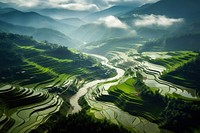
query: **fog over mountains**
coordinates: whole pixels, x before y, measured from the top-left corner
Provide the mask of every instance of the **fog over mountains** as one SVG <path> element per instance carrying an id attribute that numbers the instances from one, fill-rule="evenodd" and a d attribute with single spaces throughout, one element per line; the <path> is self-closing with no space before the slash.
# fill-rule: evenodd
<path id="1" fill-rule="evenodd" d="M 2 0 L 2 2 L 7 3 L 18 8 L 27 8 L 25 9 L 32 8 L 40 9 L 43 8 L 53 8 L 51 7 L 58 8 L 64 8 L 69 10 L 84 11 L 91 11 L 93 12 L 102 10 L 110 7 L 116 5 L 135 5 L 139 6 L 144 4 L 151 3 L 158 1 L 159 0 L 103 0 L 99 1 L 95 0 L 33 0 L 29 1 L 23 0 Z"/>
<path id="2" fill-rule="evenodd" d="M 143 133 L 168 133 L 200 132 L 200 52 L 200 0 L 0 0 L 0 114 L 0 133 L 9 132 L 15 133 L 22 132 L 89 132 L 128 133 L 132 132 Z"/>
<path id="3" fill-rule="evenodd" d="M 135 0 L 128 0 L 124 1 L 118 0 L 90 1 L 85 0 L 83 1 L 36 1 L 27 2 L 21 1 L 11 1 L 2 1 L 5 3 L 0 3 L 0 19 L 2 24 L 0 30 L 3 31 L 32 36 L 36 39 L 41 40 L 46 40 L 55 43 L 59 43 L 70 47 L 79 48 L 84 44 L 103 40 L 128 37 L 139 38 L 144 38 L 144 41 L 151 40 L 151 44 L 155 39 L 155 41 L 173 37 L 175 33 L 178 36 L 184 36 L 184 34 L 181 30 L 182 27 L 189 29 L 193 24 L 198 25 L 200 18 L 200 10 L 198 6 L 200 4 L 198 0 L 188 0 L 184 1 L 178 0 L 159 0 L 161 1 L 145 0 L 141 1 Z M 198 32 L 194 27 L 191 32 L 186 34 Z M 157 50 L 164 45 L 159 45 L 156 50 Z"/>

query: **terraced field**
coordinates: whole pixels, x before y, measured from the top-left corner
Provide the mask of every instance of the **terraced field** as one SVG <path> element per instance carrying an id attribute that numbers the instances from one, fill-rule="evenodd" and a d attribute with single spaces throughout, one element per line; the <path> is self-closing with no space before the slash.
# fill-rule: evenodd
<path id="1" fill-rule="evenodd" d="M 193 62 L 198 56 L 198 54 L 194 52 L 185 51 L 179 52 L 151 52 L 139 54 L 135 51 L 127 51 L 129 52 L 119 54 L 117 54 L 121 52 L 113 52 L 112 56 L 110 57 L 111 63 L 119 55 L 118 60 L 120 60 L 120 63 L 116 60 L 115 60 L 117 66 L 125 69 L 129 68 L 129 67 L 134 70 L 135 70 L 135 68 L 143 75 L 144 79 L 144 83 L 148 86 L 153 88 L 157 88 L 162 95 L 177 93 L 181 96 L 188 98 L 195 99 L 199 96 L 197 96 L 197 91 L 194 89 L 189 88 L 186 86 L 180 86 L 184 84 L 179 85 L 166 81 L 163 80 L 164 75 L 181 67 L 190 62 Z M 130 67 L 130 63 L 132 63 L 131 67 Z"/>
<path id="2" fill-rule="evenodd" d="M 96 87 L 95 87 L 88 92 L 85 97 L 85 98 L 90 106 L 92 108 L 89 110 L 89 114 L 94 116 L 95 118 L 100 119 L 107 119 L 114 123 L 118 125 L 121 125 L 128 129 L 132 132 L 146 132 L 153 133 L 160 132 L 160 130 L 157 125 L 147 120 L 142 117 L 131 114 L 127 109 L 123 108 L 120 107 L 126 104 L 125 103 L 117 104 L 113 104 L 115 103 L 120 101 L 120 100 L 113 97 L 107 92 L 108 90 L 107 89 L 108 87 L 113 85 L 117 86 L 116 84 L 120 83 L 117 81 L 118 82 L 113 82 L 109 83 L 101 84 Z M 130 91 L 131 95 L 134 94 L 130 88 L 129 84 L 128 87 L 130 89 L 125 89 L 126 93 Z M 130 96 L 129 98 L 125 96 L 124 97 L 120 97 L 125 101 L 126 101 L 130 100 Z M 124 95 L 124 93 L 120 92 L 120 95 Z M 126 86 L 125 84 L 123 85 L 118 85 L 121 86 Z M 140 101 L 142 99 L 136 99 Z M 112 87 L 111 87 L 109 88 L 114 88 Z"/>
<path id="3" fill-rule="evenodd" d="M 145 78 L 146 78 L 144 81 L 148 86 L 155 87 L 159 88 L 161 90 L 159 92 L 163 95 L 168 94 L 166 93 L 173 94 L 173 92 L 175 92 L 181 96 L 194 99 L 198 97 L 198 87 L 197 87 L 199 82 L 198 77 L 199 70 L 198 67 L 198 60 L 199 56 L 198 53 L 190 52 L 185 51 L 187 52 L 172 52 L 166 53 L 166 55 L 170 55 L 172 57 L 164 58 L 150 59 L 150 62 L 157 64 L 158 64 L 158 66 L 154 65 L 155 64 L 150 64 L 146 62 L 144 63 L 144 67 L 139 67 L 143 69 L 142 71 Z M 162 65 L 167 68 L 165 70 L 161 71 L 158 72 L 159 68 L 159 65 Z M 191 67 L 195 70 L 190 69 Z M 156 66 L 157 67 L 152 67 L 152 66 Z M 154 75 L 154 77 L 151 76 Z M 195 72 L 193 71 L 196 70 Z"/>
<path id="4" fill-rule="evenodd" d="M 53 55 L 46 55 L 44 51 L 42 52 L 37 54 L 33 56 L 29 55 L 31 53 L 25 53 L 26 57 L 28 58 L 24 59 L 24 63 L 22 66 L 22 71 L 17 75 L 15 76 L 20 76 L 20 77 L 19 81 L 15 81 L 19 84 L 25 86 L 26 85 L 30 86 L 32 83 L 32 86 L 37 86 L 38 83 L 42 84 L 46 84 L 49 83 L 53 84 L 52 81 L 56 81 L 56 79 L 60 79 L 60 82 L 67 80 L 67 78 L 71 76 L 71 75 L 76 76 L 80 76 L 80 78 L 84 77 L 85 78 L 92 79 L 92 75 L 96 73 L 97 75 L 102 76 L 98 73 L 102 72 L 100 68 L 99 70 L 95 69 L 99 66 L 89 68 L 88 66 L 92 66 L 95 64 L 91 64 L 95 61 L 85 61 L 89 58 L 88 57 L 84 57 L 86 58 L 82 60 L 79 60 L 80 56 L 75 54 L 73 58 L 69 58 L 69 57 L 64 59 L 53 57 Z M 31 46 L 23 46 L 23 49 L 28 49 L 32 52 L 34 51 L 29 47 Z M 78 61 L 81 65 L 77 65 Z M 41 49 L 37 49 L 35 52 L 40 50 Z M 62 75 L 62 78 L 60 78 L 60 75 Z M 36 49 L 35 47 L 34 50 Z M 67 49 L 66 52 L 67 54 Z"/>
<path id="5" fill-rule="evenodd" d="M 79 90 L 86 81 L 108 77 L 115 75 L 115 71 L 109 69 L 96 61 L 96 59 L 67 48 L 46 42 L 38 42 L 29 37 L 12 34 L 0 33 L 0 47 L 1 61 L 2 65 L 0 67 L 0 132 L 29 132 L 43 123 L 53 114 L 60 111 L 65 115 L 69 113 L 71 107 L 69 103 L 69 98 Z"/>
<path id="6" fill-rule="evenodd" d="M 99 101 L 97 99 L 104 95 L 108 95 L 107 89 L 108 90 L 110 86 L 115 85 L 122 82 L 126 80 L 127 79 L 121 79 L 121 76 L 123 76 L 123 70 L 114 67 L 108 64 L 107 65 L 108 61 L 107 59 L 100 56 L 95 56 L 102 59 L 102 63 L 111 67 L 118 70 L 118 75 L 112 78 L 106 80 L 92 81 L 96 83 L 97 84 L 92 84 L 92 82 L 91 82 L 87 84 L 79 90 L 79 91 L 75 96 L 77 100 L 78 98 L 86 93 L 85 98 L 89 106 L 91 107 L 88 113 L 98 119 L 107 119 L 111 121 L 111 122 L 121 126 L 122 125 L 126 128 L 133 132 L 137 131 L 142 132 L 147 132 L 145 131 L 152 132 L 160 132 L 160 130 L 157 125 L 141 117 L 134 116 L 127 112 L 122 109 L 121 109 L 111 102 Z M 74 112 L 78 112 L 76 111 L 81 109 L 80 108 L 77 104 L 74 103 L 74 97 L 71 103 L 74 105 Z"/>
<path id="7" fill-rule="evenodd" d="M 60 46 L 46 42 L 38 42 L 29 37 L 17 35 L 9 34 L 5 34 L 1 33 L 0 37 L 3 38 L 0 42 L 0 48 L 2 49 L 1 54 L 2 58 L 2 62 L 0 74 L 0 82 L 7 83 L 17 84 L 22 86 L 33 87 L 37 87 L 41 85 L 45 86 L 44 84 L 50 85 L 51 84 L 57 84 L 54 82 L 63 82 L 69 78 L 69 77 L 74 76 L 78 79 L 90 80 L 96 78 L 104 78 L 108 77 L 113 74 L 113 72 L 104 67 L 92 58 L 82 54 L 76 51 L 68 49 L 68 48 Z M 107 75 L 103 74 L 107 72 Z M 12 59 L 14 61 L 9 61 Z"/>
<path id="8" fill-rule="evenodd" d="M 69 115 L 70 103 L 72 107 L 72 113 L 78 112 L 81 108 L 78 103 L 78 99 L 84 95 L 87 102 L 91 108 L 86 112 L 97 119 L 109 119 L 111 122 L 121 126 L 121 125 L 133 132 L 162 132 L 159 123 L 162 119 L 159 117 L 165 115 L 169 112 L 165 112 L 165 108 L 172 110 L 172 117 L 174 109 L 168 106 L 164 99 L 169 97 L 177 99 L 181 99 L 186 101 L 199 102 L 199 97 L 196 90 L 171 83 L 160 79 L 160 75 L 173 71 L 186 64 L 195 60 L 197 54 L 193 52 L 180 52 L 158 53 L 159 56 L 153 56 L 149 53 L 142 55 L 138 53 L 134 50 L 126 52 L 114 51 L 109 54 L 110 61 L 104 57 L 96 55 L 91 55 L 101 59 L 102 64 L 85 54 L 85 55 L 67 48 L 44 42 L 40 43 L 26 37 L 7 34 L 5 35 L 0 34 L 6 40 L 0 40 L 0 47 L 5 49 L 1 50 L 3 65 L 0 66 L 0 129 L 3 132 L 28 132 L 36 128 L 44 122 L 53 114 L 59 111 L 64 102 L 68 108 L 65 111 L 64 115 Z M 115 62 L 117 68 L 108 63 L 108 61 Z M 116 70 L 117 75 L 114 75 Z M 15 60 L 9 60 L 13 58 Z M 166 113 L 162 115 L 162 112 Z"/>
<path id="9" fill-rule="evenodd" d="M 159 91 L 160 94 L 164 96 L 166 95 L 175 93 L 186 98 L 197 99 L 198 97 L 196 92 L 197 91 L 186 87 L 177 85 L 166 81 L 162 80 L 159 78 L 161 73 L 157 70 L 155 66 L 153 67 L 156 69 L 150 69 L 146 66 L 140 67 L 142 66 L 138 66 L 139 70 L 143 76 L 144 77 L 143 81 L 146 85 L 150 87 L 155 88 Z"/>
<path id="10" fill-rule="evenodd" d="M 157 57 L 159 58 L 154 58 L 154 59 L 149 56 L 147 56 L 151 58 L 148 61 L 154 64 L 157 64 L 163 66 L 167 68 L 167 71 L 164 73 L 174 71 L 176 69 L 184 65 L 185 64 L 186 64 L 193 61 L 194 60 L 195 60 L 198 55 L 198 53 L 186 51 L 182 51 L 184 52 L 170 52 L 163 54 L 166 55 L 161 58 Z"/>
<path id="11" fill-rule="evenodd" d="M 160 132 L 164 129 L 160 129 L 156 123 L 160 123 L 160 118 L 163 110 L 166 108 L 167 104 L 164 100 L 164 97 L 171 97 L 180 99 L 188 101 L 193 101 L 195 102 L 200 100 L 195 90 L 181 86 L 162 80 L 159 78 L 163 73 L 165 71 L 170 69 L 165 67 L 158 64 L 153 64 L 149 62 L 142 60 L 142 62 L 136 58 L 129 57 L 124 54 L 118 54 L 118 52 L 114 52 L 114 54 L 117 54 L 121 63 L 126 62 L 135 62 L 130 71 L 126 69 L 125 75 L 118 80 L 104 82 L 92 87 L 93 88 L 88 88 L 88 92 L 86 93 L 85 98 L 90 107 L 88 114 L 93 116 L 99 119 L 107 119 L 116 124 L 121 125 L 133 132 Z M 188 63 L 186 58 L 194 57 L 190 61 L 196 58 L 196 54 L 192 52 L 182 52 L 175 54 L 175 51 L 174 54 L 180 56 L 176 63 L 174 62 L 171 70 L 175 69 L 186 63 Z M 150 91 L 146 91 L 142 96 L 141 93 L 142 87 L 143 85 L 136 82 L 138 80 L 132 77 L 136 77 L 136 72 L 140 72 L 142 81 Z M 163 54 L 156 57 L 158 58 L 169 59 L 174 55 L 165 55 L 168 53 L 159 53 Z M 116 66 L 121 66 L 119 62 Z M 125 59 L 123 62 L 123 57 Z M 183 59 L 183 61 L 180 60 Z"/>
<path id="12" fill-rule="evenodd" d="M 35 91 L 31 89 L 6 85 L 5 86 L 1 86 L 0 91 L 0 99 L 2 103 L 1 106 L 0 124 L 0 128 L 2 132 L 9 132 L 13 133 L 20 132 L 29 132 L 33 129 L 40 125 L 41 123 L 45 122 L 51 114 L 56 112 L 59 111 L 61 105 L 62 105 L 63 101 L 60 97 L 49 93 L 45 91 Z"/>

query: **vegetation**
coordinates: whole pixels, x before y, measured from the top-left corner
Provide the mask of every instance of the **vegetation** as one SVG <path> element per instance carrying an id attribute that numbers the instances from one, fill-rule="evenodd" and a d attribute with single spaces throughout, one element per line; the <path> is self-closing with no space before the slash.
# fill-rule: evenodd
<path id="1" fill-rule="evenodd" d="M 157 89 L 147 87 L 143 82 L 143 77 L 138 72 L 137 74 L 137 78 L 131 79 L 133 78 L 131 78 L 120 84 L 113 86 L 110 87 L 108 91 L 109 91 L 109 95 L 103 95 L 96 99 L 103 101 L 107 101 L 115 103 L 117 106 L 126 111 L 134 115 L 141 116 L 149 120 L 158 124 L 160 128 L 162 128 L 173 131 L 178 132 L 195 132 L 193 131 L 199 132 L 200 126 L 199 128 L 200 123 L 198 121 L 199 119 L 198 114 L 200 111 L 199 104 L 199 100 L 195 100 L 187 99 L 181 97 L 177 94 L 169 94 L 165 96 L 165 97 L 160 94 L 159 93 Z"/>
<path id="2" fill-rule="evenodd" d="M 150 41 L 145 44 L 145 45 L 140 48 L 139 52 L 150 51 L 183 51 L 188 50 L 192 51 L 196 50 L 199 51 L 200 49 L 199 45 L 200 37 L 200 33 L 191 33 L 187 34 L 179 35 L 181 33 L 176 33 L 180 36 L 174 36 L 166 38 L 158 39 L 160 40 Z"/>
<path id="3" fill-rule="evenodd" d="M 147 87 L 143 82 L 142 79 L 143 79 L 141 75 L 138 72 L 137 77 L 138 78 L 130 78 L 124 82 L 120 84 L 113 86 L 110 87 L 108 91 L 109 93 L 109 95 L 104 95 L 98 98 L 97 99 L 97 100 L 114 102 L 117 106 L 130 113 L 137 116 L 141 116 L 149 120 L 154 122 L 158 122 L 160 120 L 159 115 L 166 105 L 165 101 L 164 103 L 164 98 L 162 98 L 156 89 Z"/>
<path id="4" fill-rule="evenodd" d="M 87 44 L 83 48 L 84 51 L 88 51 L 89 53 L 93 53 L 102 55 L 109 54 L 109 52 L 114 51 L 120 51 L 124 52 L 127 51 L 127 48 L 137 48 L 137 45 L 135 44 L 141 43 L 142 39 L 140 38 L 130 37 L 127 37 L 123 38 L 117 38 L 107 39 L 100 41 L 98 41 Z"/>
<path id="5" fill-rule="evenodd" d="M 86 102 L 82 97 L 81 103 L 84 104 L 84 109 L 78 113 L 77 113 L 70 115 L 67 118 L 66 116 L 59 113 L 53 114 L 45 124 L 43 124 L 39 127 L 31 132 L 32 133 L 41 133 L 45 132 L 52 133 L 57 132 L 62 133 L 66 132 L 73 133 L 85 132 L 102 133 L 112 132 L 119 133 L 124 133 L 128 132 L 127 130 L 123 128 L 116 125 L 112 124 L 106 120 L 100 120 L 96 119 L 89 115 L 87 115 L 87 109 L 89 108 Z"/>
<path id="6" fill-rule="evenodd" d="M 74 11 L 49 7 L 43 2 L 45 9 L 38 10 L 33 8 L 30 4 L 23 4 L 22 11 L 16 10 L 19 1 L 12 3 L 0 3 L 0 132 L 23 132 L 39 132 L 129 132 L 118 125 L 121 125 L 133 132 L 166 132 L 158 129 L 161 128 L 180 133 L 189 132 L 200 132 L 200 87 L 200 44 L 200 13 L 200 0 L 158 0 L 157 2 L 143 5 L 135 3 L 131 5 L 129 0 L 130 7 L 120 5 L 127 5 L 127 1 L 124 0 L 116 6 L 116 2 L 109 2 L 115 6 L 93 13 L 95 10 L 87 11 Z M 109 57 L 110 68 L 114 68 L 111 65 L 127 70 L 122 78 L 123 71 L 119 71 L 118 76 L 110 78 L 117 73 L 98 63 L 95 59 L 63 46 L 67 46 L 75 48 L 82 48 L 82 50 L 90 53 L 94 53 Z M 69 102 L 70 97 L 76 93 L 83 85 L 87 94 L 78 100 L 83 109 L 80 113 L 70 114 L 73 109 Z M 140 53 L 146 51 L 167 51 L 169 56 L 165 56 L 165 54 L 151 55 L 147 57 L 140 58 Z M 97 19 L 98 23 L 86 23 L 75 18 L 92 19 Z M 108 77 L 108 79 L 91 82 L 91 81 Z M 96 2 L 93 1 L 93 5 L 104 6 Z M 71 17 L 72 15 L 75 19 L 62 19 Z M 184 50 L 197 52 L 180 52 Z M 43 42 L 37 42 L 32 37 L 38 40 Z M 23 9 L 27 11 L 32 10 L 31 12 L 24 12 Z M 110 122 L 118 124 L 113 126 Z M 28 35 L 33 37 L 22 36 L 20 35 Z M 156 59 L 151 59 L 157 56 L 160 57 Z M 166 70 L 161 73 L 165 66 Z M 7 32 L 15 34 L 1 33 Z M 32 2 L 32 4 L 41 4 Z M 62 46 L 51 43 L 57 43 Z M 149 63 L 143 61 L 149 61 Z"/>
<path id="7" fill-rule="evenodd" d="M 2 104 L 0 104 L 0 110 L 2 110 L 0 117 L 1 121 L 0 122 L 1 129 L 0 127 L 0 132 L 23 132 L 30 131 L 33 126 L 38 125 L 47 119 L 50 114 L 58 111 L 63 102 L 61 98 L 46 92 L 47 91 L 34 91 L 36 90 L 21 87 L 17 87 L 8 85 L 4 85 L 6 86 L 1 86 L 0 91 L 0 100 Z M 40 117 L 40 119 L 36 118 Z"/>
<path id="8" fill-rule="evenodd" d="M 160 125 L 161 128 L 163 128 L 171 130 L 175 132 L 185 132 L 183 133 L 192 132 L 199 132 L 200 130 L 200 124 L 199 119 L 200 119 L 199 115 L 200 111 L 200 106 L 199 101 L 184 100 L 179 98 L 172 98 L 172 97 L 167 99 L 168 102 L 166 107 L 163 111 L 161 115 L 162 119 L 163 119 L 161 124 Z"/>
<path id="9" fill-rule="evenodd" d="M 114 72 L 106 67 L 104 67 L 94 59 L 85 55 L 79 53 L 79 52 L 70 50 L 66 47 L 60 46 L 46 42 L 37 42 L 31 37 L 23 36 L 14 34 L 0 33 L 0 54 L 1 58 L 0 73 L 0 125 L 1 127 L 0 132 L 27 132 L 46 121 L 51 115 L 59 111 L 65 117 L 70 108 L 69 100 L 70 96 L 77 92 L 86 79 L 87 80 L 110 77 Z M 89 122 L 91 120 L 87 117 L 83 119 L 88 119 Z M 11 84 L 12 86 L 10 86 L 6 84 Z M 103 74 L 107 72 L 107 75 Z"/>
<path id="10" fill-rule="evenodd" d="M 160 65 L 164 66 L 168 69 L 165 71 L 164 70 L 162 77 L 161 75 L 161 79 L 186 87 L 198 90 L 199 93 L 199 87 L 200 83 L 199 78 L 200 80 L 200 72 L 199 68 L 200 62 L 200 57 L 199 53 L 193 52 L 168 52 L 167 54 L 173 57 L 169 58 L 165 58 L 151 59 L 147 59 L 149 62 Z"/>
<path id="11" fill-rule="evenodd" d="M 200 67 L 199 69 L 200 61 L 200 57 L 198 54 L 198 57 L 194 60 L 188 63 L 183 65 L 184 66 L 181 66 L 175 70 L 167 73 L 161 76 L 161 78 L 167 81 L 180 85 L 190 88 L 198 90 L 198 94 L 200 90 L 199 88 L 200 84 Z"/>
<path id="12" fill-rule="evenodd" d="M 196 59 L 198 54 L 194 52 L 168 52 L 167 54 L 173 57 L 169 58 L 162 58 L 152 59 L 148 59 L 148 61 L 154 64 L 162 65 L 163 66 L 167 68 L 167 72 L 166 70 L 164 73 L 173 71 L 187 63 L 191 62 Z"/>
<path id="13" fill-rule="evenodd" d="M 60 46 L 46 42 L 41 43 L 34 41 L 31 37 L 23 36 L 12 34 L 1 33 L 0 36 L 1 40 L 0 41 L 0 47 L 1 61 L 2 65 L 0 67 L 0 78 L 1 76 L 0 82 L 5 83 L 5 82 L 14 84 L 25 85 L 36 84 L 49 81 L 55 81 L 61 74 L 65 74 L 68 78 L 70 75 L 85 79 L 86 80 L 90 80 L 96 78 L 104 77 L 108 77 L 111 75 L 105 75 L 103 74 L 109 71 L 107 68 L 103 67 L 99 64 L 92 58 L 81 54 L 72 52 L 68 48 Z M 109 73 L 112 74 L 111 70 Z"/>

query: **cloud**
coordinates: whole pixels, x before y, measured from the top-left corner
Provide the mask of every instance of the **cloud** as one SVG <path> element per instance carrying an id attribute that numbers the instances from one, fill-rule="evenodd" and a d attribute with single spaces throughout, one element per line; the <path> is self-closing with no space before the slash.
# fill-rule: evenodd
<path id="1" fill-rule="evenodd" d="M 99 7 L 97 5 L 90 2 L 87 1 L 89 0 L 4 0 L 2 1 L 6 3 L 10 2 L 8 3 L 13 3 L 18 7 L 23 9 L 24 8 L 40 8 L 38 9 L 43 8 L 51 7 L 56 8 L 63 8 L 71 10 L 84 11 L 98 11 L 99 9 Z"/>
<path id="2" fill-rule="evenodd" d="M 109 6 L 118 5 L 129 5 L 127 6 L 134 5 L 141 6 L 141 5 L 149 3 L 154 3 L 160 0 L 105 0 L 103 1 L 107 1 L 107 2 Z"/>
<path id="3" fill-rule="evenodd" d="M 176 19 L 174 18 L 167 18 L 166 16 L 162 15 L 153 15 L 155 14 L 148 15 L 143 15 L 133 14 L 133 16 L 137 19 L 133 21 L 134 25 L 134 26 L 143 27 L 157 26 L 160 27 L 167 27 L 171 26 L 175 24 L 181 23 L 185 20 L 181 18 Z"/>
<path id="4" fill-rule="evenodd" d="M 25 0 L 27 1 L 23 0 L 5 0 L 1 2 L 3 2 L 7 3 L 7 2 L 16 4 L 17 5 L 21 7 L 21 6 L 28 7 L 32 7 L 37 6 L 41 3 L 40 2 L 39 0 Z"/>
<path id="5" fill-rule="evenodd" d="M 107 27 L 112 28 L 116 28 L 127 29 L 128 28 L 127 25 L 122 22 L 117 18 L 113 16 L 106 16 L 108 17 L 100 18 L 97 22 L 97 23 L 101 23 L 106 25 Z"/>
<path id="6" fill-rule="evenodd" d="M 73 3 L 69 4 L 62 4 L 57 7 L 60 7 L 71 10 L 82 11 L 87 11 L 85 10 L 90 11 L 97 11 L 100 9 L 94 4 L 88 4 L 90 5 L 86 4 L 80 4 L 76 3 Z"/>
<path id="7" fill-rule="evenodd" d="M 96 11 L 100 9 L 101 10 L 109 7 L 115 5 L 141 5 L 146 3 L 150 3 L 158 1 L 159 0 L 2 0 L 2 2 L 9 3 L 9 2 L 14 3 L 20 7 L 28 7 L 28 8 L 32 7 L 36 8 L 51 7 L 62 7 L 66 8 L 66 7 L 70 9 L 77 10 L 87 10 Z"/>
<path id="8" fill-rule="evenodd" d="M 106 17 L 98 19 L 96 22 L 93 23 L 100 24 L 104 24 L 106 27 L 111 28 L 117 28 L 124 32 L 126 36 L 136 36 L 137 34 L 137 32 L 133 29 L 132 29 L 124 23 L 117 18 L 117 17 L 112 16 L 108 16 Z"/>

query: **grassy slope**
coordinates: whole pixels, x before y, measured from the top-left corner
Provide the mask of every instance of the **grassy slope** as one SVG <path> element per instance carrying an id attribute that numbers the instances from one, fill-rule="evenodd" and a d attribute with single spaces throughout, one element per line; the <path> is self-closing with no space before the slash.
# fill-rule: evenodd
<path id="1" fill-rule="evenodd" d="M 68 90 L 58 97 L 55 96 L 56 99 L 62 99 L 59 97 L 62 97 L 64 101 L 60 110 L 60 112 L 66 116 L 66 114 L 69 110 L 70 106 L 68 101 L 71 94 L 76 92 L 78 87 L 75 85 L 81 86 L 78 80 L 89 80 L 97 78 L 103 78 L 111 76 L 113 72 L 104 67 L 94 59 L 85 55 L 83 55 L 75 51 L 70 50 L 66 47 L 62 47 L 55 44 L 51 44 L 47 42 L 38 42 L 34 40 L 30 37 L 13 34 L 0 33 L 0 55 L 1 59 L 0 72 L 0 87 L 6 84 L 11 84 L 20 88 L 20 86 L 24 86 L 28 87 L 32 92 L 34 87 L 38 87 L 31 95 L 33 94 L 33 99 L 30 95 L 31 100 L 25 99 L 29 104 L 23 106 L 32 106 L 33 106 L 36 101 L 37 105 L 37 109 L 45 99 L 47 104 L 43 105 L 51 106 L 45 108 L 51 110 L 51 114 L 55 112 L 50 107 L 55 108 L 61 105 L 51 105 L 52 99 L 54 95 L 49 94 L 52 93 L 58 93 L 63 91 L 63 89 L 67 89 L 63 86 L 68 78 L 73 78 L 73 82 L 69 86 Z M 20 96 L 24 97 L 23 92 L 16 89 L 12 92 L 14 92 L 13 101 L 17 101 L 22 100 Z M 3 110 L 7 108 L 1 101 L 7 101 L 5 97 L 0 97 L 0 119 L 2 116 Z M 50 85 L 54 87 L 49 87 L 49 92 L 41 91 L 42 92 L 41 96 L 34 96 L 38 94 L 34 92 L 39 90 L 36 90 Z M 22 106 L 17 104 L 18 102 L 14 104 L 16 109 L 20 110 Z M 9 125 L 11 126 L 2 129 L 6 131 L 9 130 L 15 121 L 13 119 L 13 123 Z M 6 115 L 9 116 L 17 110 L 12 110 L 12 112 L 7 115 L 8 111 L 6 111 Z M 104 73 L 108 72 L 109 71 L 111 72 L 106 75 Z M 7 96 L 3 92 L 2 93 L 3 96 Z M 45 115 L 50 115 L 47 111 Z M 41 97 L 42 101 L 38 101 Z M 41 121 L 37 121 L 39 125 Z M 45 109 L 41 109 L 41 113 L 43 110 Z M 7 97 L 10 98 L 11 96 Z"/>
<path id="2" fill-rule="evenodd" d="M 127 50 L 127 48 L 135 48 L 133 47 L 137 48 L 137 45 L 135 44 L 140 44 L 142 40 L 143 39 L 138 38 L 129 37 L 125 38 L 116 38 L 107 40 L 99 41 L 92 43 L 90 43 L 85 46 L 84 46 L 83 50 L 87 52 L 92 53 L 103 55 L 108 54 L 110 50 L 111 51 L 119 51 L 126 52 Z"/>
<path id="3" fill-rule="evenodd" d="M 152 60 L 148 60 L 152 63 L 158 64 L 166 67 L 167 69 L 163 74 L 161 77 L 163 79 L 179 85 L 181 85 L 190 88 L 196 89 L 198 90 L 200 83 L 199 85 L 200 73 L 199 66 L 200 62 L 199 59 L 199 55 L 198 53 L 190 52 L 169 52 L 168 54 L 172 56 L 171 58 L 161 59 L 162 58 Z"/>
<path id="4" fill-rule="evenodd" d="M 199 111 L 200 113 L 199 101 L 197 100 L 186 99 L 178 95 L 172 94 L 174 95 L 168 95 L 164 97 L 160 95 L 158 91 L 156 89 L 147 87 L 143 82 L 142 80 L 142 76 L 139 74 L 137 74 L 137 78 L 131 79 L 133 78 L 130 78 L 124 82 L 120 84 L 113 86 L 110 87 L 108 91 L 110 95 L 101 95 L 103 96 L 97 98 L 97 100 L 112 102 L 122 109 L 134 115 L 140 116 L 145 118 L 151 121 L 156 123 L 162 128 L 173 131 L 178 132 L 199 132 L 200 129 L 199 124 Z"/>
<path id="5" fill-rule="evenodd" d="M 194 33 L 189 33 L 178 36 L 175 35 L 180 34 L 179 32 L 173 36 L 168 38 L 164 38 L 154 41 L 147 42 L 146 44 L 141 47 L 139 51 L 141 52 L 148 51 L 180 51 L 189 51 L 187 50 L 194 51 L 198 51 L 200 49 L 199 45 L 200 37 L 200 32 L 199 34 L 196 30 L 192 32 Z"/>
<path id="6" fill-rule="evenodd" d="M 113 86 L 110 87 L 108 91 L 109 93 L 109 95 L 108 96 L 104 95 L 97 99 L 100 100 L 114 102 L 116 105 L 132 114 L 145 117 L 145 118 L 155 122 L 155 121 L 159 120 L 159 116 L 162 110 L 164 109 L 165 105 L 163 99 L 160 99 L 160 101 L 153 97 L 157 95 L 157 91 L 154 90 L 156 89 L 150 88 L 149 88 L 140 82 L 139 79 L 134 78 L 129 78 L 124 82 L 120 84 Z M 147 97 L 143 96 L 142 91 L 145 88 L 147 88 L 151 90 L 149 93 L 151 93 L 152 97 L 151 96 Z"/>
<path id="7" fill-rule="evenodd" d="M 70 76 L 75 76 L 89 80 L 94 78 L 107 77 L 103 74 L 108 70 L 101 66 L 93 59 L 87 56 L 79 54 L 80 53 L 75 53 L 71 51 L 65 47 L 61 47 L 54 44 L 50 44 L 46 42 L 44 43 L 40 43 L 35 41 L 31 38 L 25 36 L 21 36 L 12 34 L 5 34 L 0 34 L 1 39 L 0 43 L 1 49 L 2 63 L 0 73 L 0 82 L 3 83 L 7 82 L 8 83 L 23 85 L 30 85 L 34 86 L 41 83 L 53 83 L 58 79 L 60 79 L 60 75 L 66 75 L 61 77 L 67 78 Z"/>
<path id="8" fill-rule="evenodd" d="M 175 70 L 167 73 L 161 76 L 161 78 L 167 81 L 180 85 L 200 91 L 199 87 L 200 85 L 200 57 L 198 56 L 195 60 L 183 65 L 184 66 L 179 67 Z"/>
<path id="9" fill-rule="evenodd" d="M 150 59 L 149 62 L 156 64 L 161 65 L 167 68 L 167 71 L 166 72 L 174 71 L 176 69 L 196 59 L 196 58 L 198 54 L 193 52 L 168 52 L 167 54 L 173 57 L 169 58 L 164 58 Z"/>
<path id="10" fill-rule="evenodd" d="M 30 133 L 41 133 L 48 132 L 46 133 L 62 132 L 77 133 L 81 132 L 96 133 L 114 133 L 112 132 L 119 133 L 129 133 L 126 129 L 110 123 L 109 121 L 105 120 L 100 121 L 100 120 L 95 119 L 91 116 L 87 115 L 87 111 L 85 110 L 83 110 L 78 113 L 71 115 L 70 115 L 67 117 L 62 115 L 58 113 L 55 114 L 50 117 L 46 124 L 41 125 L 40 127 L 35 130 L 34 130 Z"/>

